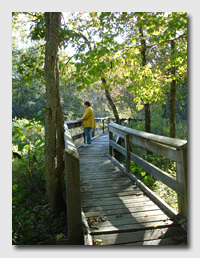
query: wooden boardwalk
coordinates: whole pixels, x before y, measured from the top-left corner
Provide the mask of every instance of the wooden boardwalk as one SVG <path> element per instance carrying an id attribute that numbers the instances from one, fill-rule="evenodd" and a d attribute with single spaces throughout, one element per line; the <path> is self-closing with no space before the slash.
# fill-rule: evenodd
<path id="1" fill-rule="evenodd" d="M 186 233 L 179 224 L 168 216 L 142 192 L 136 184 L 107 157 L 109 145 L 109 140 L 108 133 L 96 138 L 92 141 L 92 147 L 83 147 L 78 149 L 80 160 L 81 195 L 82 208 L 89 226 L 90 233 L 94 243 L 106 245 L 175 245 L 186 244 L 187 240 Z"/>

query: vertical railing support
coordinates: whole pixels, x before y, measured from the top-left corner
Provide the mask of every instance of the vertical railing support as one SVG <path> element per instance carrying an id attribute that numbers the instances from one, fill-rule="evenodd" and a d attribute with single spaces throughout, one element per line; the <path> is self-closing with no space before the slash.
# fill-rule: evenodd
<path id="1" fill-rule="evenodd" d="M 93 129 L 92 133 L 92 137 L 96 136 L 95 135 L 95 129 Z"/>
<path id="2" fill-rule="evenodd" d="M 126 164 L 126 171 L 129 172 L 130 172 L 130 144 L 129 139 L 129 135 L 128 133 L 125 137 L 125 150 Z"/>
<path id="3" fill-rule="evenodd" d="M 84 128 L 83 127 L 83 132 L 84 144 L 86 143 L 86 137 Z"/>
<path id="4" fill-rule="evenodd" d="M 109 154 L 114 157 L 114 148 L 113 147 L 109 145 Z M 109 140 L 113 140 L 113 134 L 110 130 L 109 133 Z"/>
<path id="5" fill-rule="evenodd" d="M 103 120 L 103 135 L 104 133 L 104 118 Z"/>
<path id="6" fill-rule="evenodd" d="M 187 219 L 187 142 L 185 145 L 181 146 L 180 150 L 181 154 L 181 157 L 182 161 L 180 162 L 176 162 L 176 166 L 177 180 L 179 182 L 184 186 L 184 189 L 183 196 L 178 195 L 178 205 L 179 213 L 184 217 Z"/>
<path id="7" fill-rule="evenodd" d="M 68 236 L 69 240 L 71 240 L 78 244 L 82 243 L 83 245 L 83 232 L 82 227 L 81 206 L 81 202 L 80 181 L 80 176 L 79 157 L 78 153 L 70 148 L 68 148 L 65 152 L 65 156 L 66 178 L 66 191 L 67 205 L 68 227 Z"/>
<path id="8" fill-rule="evenodd" d="M 81 195 L 80 176 L 80 172 L 79 155 L 70 135 L 67 124 L 64 125 L 65 133 L 64 131 L 65 151 L 64 155 L 65 161 L 66 183 L 66 199 L 67 207 L 68 229 L 68 239 L 62 244 L 84 244 L 82 224 L 81 207 Z"/>

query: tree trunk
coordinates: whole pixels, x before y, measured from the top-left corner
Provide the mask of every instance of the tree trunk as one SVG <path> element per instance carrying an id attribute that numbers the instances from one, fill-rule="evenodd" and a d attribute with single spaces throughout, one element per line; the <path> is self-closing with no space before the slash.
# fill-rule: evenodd
<path id="1" fill-rule="evenodd" d="M 57 59 L 58 43 L 60 31 L 61 13 L 57 12 L 53 12 L 51 13 L 45 13 L 46 37 L 45 62 L 44 72 L 46 91 L 46 98 L 45 121 L 45 170 L 46 190 L 47 196 L 51 211 L 51 213 L 58 213 L 64 208 L 59 204 L 63 203 L 63 193 L 61 193 L 62 185 L 60 185 L 60 175 L 64 172 L 58 170 L 58 166 L 60 168 L 60 164 L 58 165 L 59 159 L 58 161 L 56 146 L 56 129 L 58 129 L 57 120 L 57 116 L 58 94 L 57 84 L 58 72 L 56 77 L 56 67 Z"/>
<path id="2" fill-rule="evenodd" d="M 169 115 L 170 131 L 170 137 L 175 138 L 175 102 L 176 86 L 176 81 L 174 80 L 173 79 L 170 85 L 170 91 L 169 108 Z M 173 58 L 175 48 L 175 44 L 174 40 L 171 40 L 172 60 Z M 172 76 L 175 75 L 175 67 L 171 67 L 171 74 Z"/>
<path id="3" fill-rule="evenodd" d="M 144 104 L 145 110 L 145 128 L 146 132 L 147 132 L 151 133 L 151 129 L 150 114 L 150 104 L 148 103 L 146 104 Z"/>
<path id="4" fill-rule="evenodd" d="M 146 132 L 151 132 L 151 128 L 150 113 L 150 105 L 151 104 L 148 103 L 144 104 L 145 110 L 145 128 Z M 145 66 L 146 64 L 146 43 L 144 38 L 143 40 L 143 31 L 142 27 L 139 28 L 139 32 L 141 35 L 141 44 L 142 48 L 141 50 L 142 62 L 142 66 Z"/>
<path id="5" fill-rule="evenodd" d="M 116 123 L 119 124 L 120 124 L 120 121 L 116 106 L 115 105 L 113 101 L 109 91 L 106 89 L 105 90 L 105 94 L 108 101 L 112 109 L 115 119 L 116 119 Z M 105 78 L 101 78 L 102 83 L 105 84 L 106 84 L 106 82 Z"/>
<path id="6" fill-rule="evenodd" d="M 56 122 L 57 140 L 57 165 L 56 174 L 57 184 L 57 188 L 56 195 L 57 193 L 56 199 L 58 203 L 59 210 L 65 210 L 66 208 L 66 204 L 63 197 L 64 179 L 64 151 L 65 147 L 64 138 L 64 121 L 62 109 L 60 101 L 59 79 L 59 63 L 58 58 L 57 56 L 56 65 L 56 78 L 57 98 Z"/>

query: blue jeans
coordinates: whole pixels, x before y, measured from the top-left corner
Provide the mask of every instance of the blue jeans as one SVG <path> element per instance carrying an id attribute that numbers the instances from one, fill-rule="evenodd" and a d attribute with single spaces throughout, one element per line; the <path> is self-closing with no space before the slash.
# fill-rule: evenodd
<path id="1" fill-rule="evenodd" d="M 87 144 L 91 144 L 91 128 L 89 127 L 85 127 L 85 133 L 87 140 Z"/>

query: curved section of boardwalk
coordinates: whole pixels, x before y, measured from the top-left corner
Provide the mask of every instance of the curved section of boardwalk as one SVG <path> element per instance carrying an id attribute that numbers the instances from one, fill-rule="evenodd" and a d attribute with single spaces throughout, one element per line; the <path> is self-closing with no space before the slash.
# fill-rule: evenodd
<path id="1" fill-rule="evenodd" d="M 125 245 L 169 245 L 186 244 L 186 233 L 179 224 L 171 219 L 156 205 L 149 199 L 127 175 L 114 165 L 114 164 L 106 155 L 108 152 L 109 142 L 108 133 L 96 138 L 92 141 L 92 147 L 83 147 L 78 150 L 80 159 L 81 192 L 82 208 L 87 220 L 94 243 L 106 245 L 120 244 Z"/>

